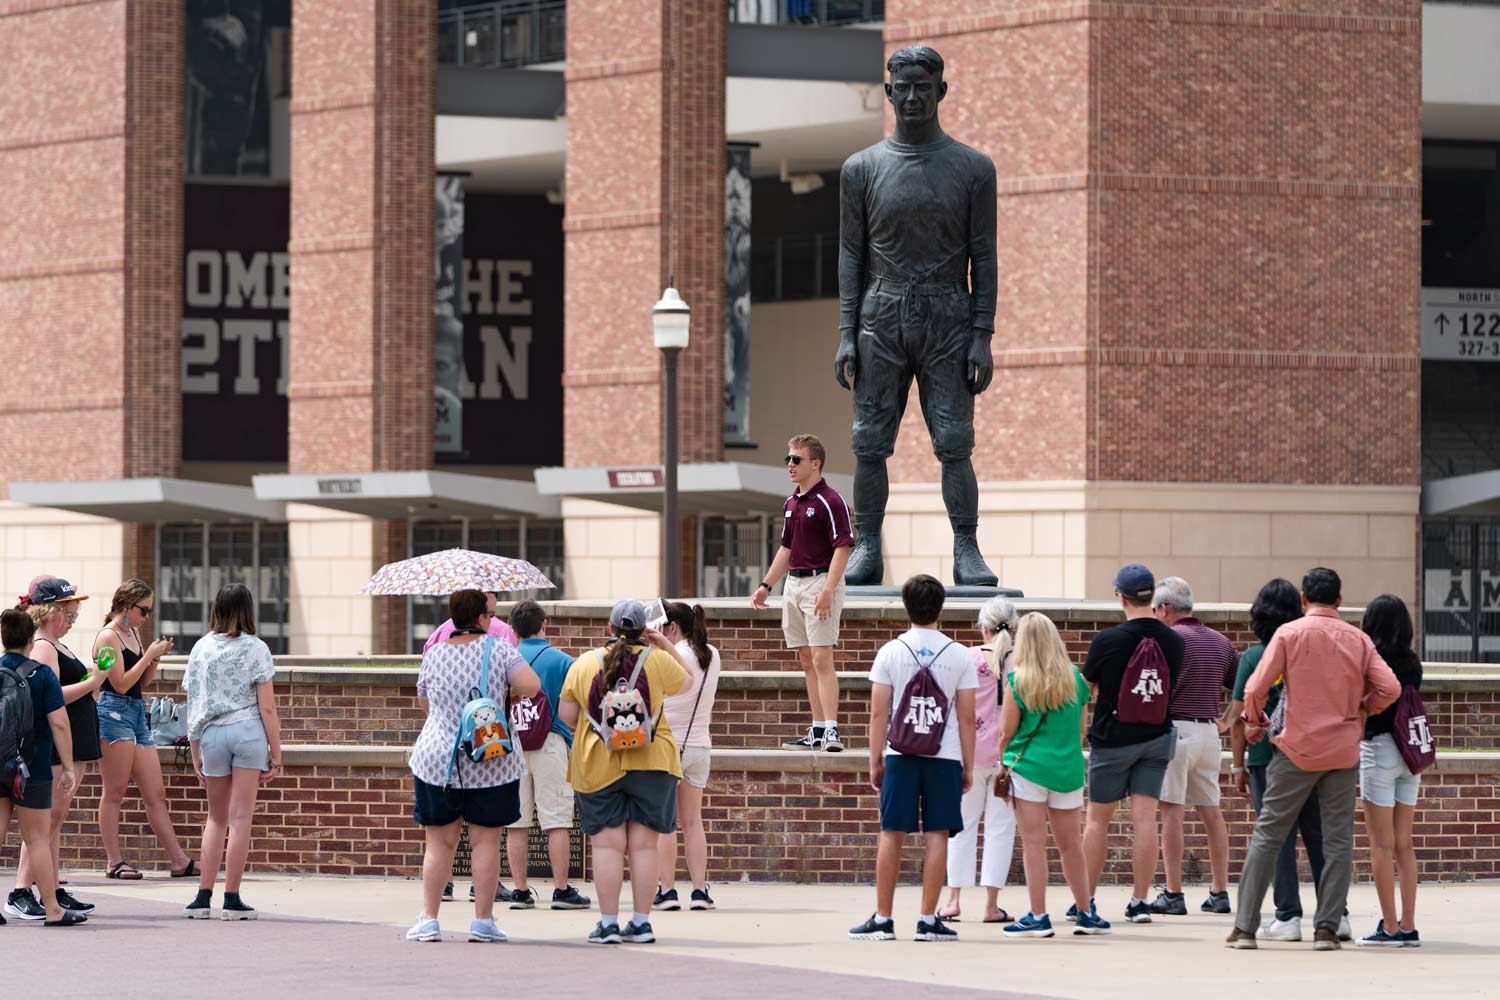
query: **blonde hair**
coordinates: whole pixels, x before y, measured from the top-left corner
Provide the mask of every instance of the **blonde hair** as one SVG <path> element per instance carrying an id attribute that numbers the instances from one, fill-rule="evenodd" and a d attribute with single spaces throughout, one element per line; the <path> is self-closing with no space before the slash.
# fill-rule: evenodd
<path id="1" fill-rule="evenodd" d="M 798 434 L 789 439 L 787 446 L 789 449 L 802 448 L 807 449 L 809 460 L 816 460 L 826 465 L 826 451 L 821 441 L 817 436 L 810 434 Z"/>
<path id="2" fill-rule="evenodd" d="M 994 633 L 993 647 L 989 655 L 990 665 L 996 676 L 1001 675 L 1005 658 L 1012 648 L 1014 633 L 1017 627 L 1018 615 L 1014 604 L 1006 598 L 997 596 L 992 598 L 983 605 L 977 614 L 977 623 L 981 628 Z"/>
<path id="3" fill-rule="evenodd" d="M 63 610 L 62 606 L 63 602 L 50 602 L 38 604 L 28 604 L 24 610 L 29 614 L 38 631 L 55 617 L 61 615 Z"/>
<path id="4" fill-rule="evenodd" d="M 1017 630 L 1014 659 L 1014 684 L 1016 693 L 1029 711 L 1051 711 L 1077 700 L 1075 672 L 1055 624 L 1045 615 L 1033 611 L 1021 618 Z"/>

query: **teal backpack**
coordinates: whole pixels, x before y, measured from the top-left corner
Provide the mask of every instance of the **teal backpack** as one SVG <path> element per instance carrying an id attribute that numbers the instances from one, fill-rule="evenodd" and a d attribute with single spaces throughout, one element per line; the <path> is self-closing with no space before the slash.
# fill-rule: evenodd
<path id="1" fill-rule="evenodd" d="M 508 714 L 502 707 L 508 699 L 508 685 L 504 697 L 498 702 L 490 696 L 489 673 L 494 637 L 486 635 L 482 651 L 482 665 L 479 687 L 471 689 L 470 699 L 462 709 L 459 728 L 451 754 L 446 781 L 451 785 L 461 754 L 476 762 L 499 758 L 515 751 L 507 728 Z"/>

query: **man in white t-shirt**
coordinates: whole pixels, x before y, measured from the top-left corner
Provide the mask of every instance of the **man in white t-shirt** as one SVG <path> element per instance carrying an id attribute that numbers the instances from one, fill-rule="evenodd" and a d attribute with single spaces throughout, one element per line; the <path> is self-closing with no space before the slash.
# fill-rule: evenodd
<path id="1" fill-rule="evenodd" d="M 870 783 L 880 794 L 880 831 L 877 858 L 877 909 L 866 922 L 849 930 L 851 939 L 894 940 L 892 910 L 903 842 L 907 833 L 922 832 L 925 846 L 922 898 L 915 940 L 950 941 L 958 937 L 935 913 L 945 875 L 948 837 L 962 829 L 961 800 L 972 784 L 975 743 L 975 702 L 978 678 L 974 661 L 966 648 L 936 629 L 946 595 L 942 582 L 926 574 L 911 577 L 903 586 L 902 597 L 912 628 L 880 649 L 871 668 Z M 916 690 L 925 666 L 931 672 L 926 691 Z"/>

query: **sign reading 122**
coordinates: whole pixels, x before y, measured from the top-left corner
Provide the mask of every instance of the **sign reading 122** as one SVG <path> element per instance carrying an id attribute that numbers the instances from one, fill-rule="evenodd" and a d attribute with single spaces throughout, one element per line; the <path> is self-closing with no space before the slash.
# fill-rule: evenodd
<path id="1" fill-rule="evenodd" d="M 1426 360 L 1469 360 L 1500 361 L 1500 289 L 1450 288 L 1423 288 L 1422 293 L 1422 322 L 1421 357 Z"/>

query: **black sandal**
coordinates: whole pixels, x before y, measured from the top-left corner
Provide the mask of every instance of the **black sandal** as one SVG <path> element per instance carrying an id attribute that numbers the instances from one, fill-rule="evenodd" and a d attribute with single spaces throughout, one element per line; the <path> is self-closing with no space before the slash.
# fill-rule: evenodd
<path id="1" fill-rule="evenodd" d="M 67 927 L 80 925 L 86 922 L 86 916 L 74 910 L 64 909 L 62 918 L 55 920 L 48 920 L 44 921 L 44 927 Z"/>
<path id="2" fill-rule="evenodd" d="M 106 879 L 119 880 L 141 880 L 144 876 L 130 864 L 122 860 L 110 868 L 105 874 Z"/>
<path id="3" fill-rule="evenodd" d="M 171 878 L 186 878 L 195 876 L 199 874 L 194 860 L 190 858 L 189 862 L 181 871 L 169 869 L 169 874 Z"/>

